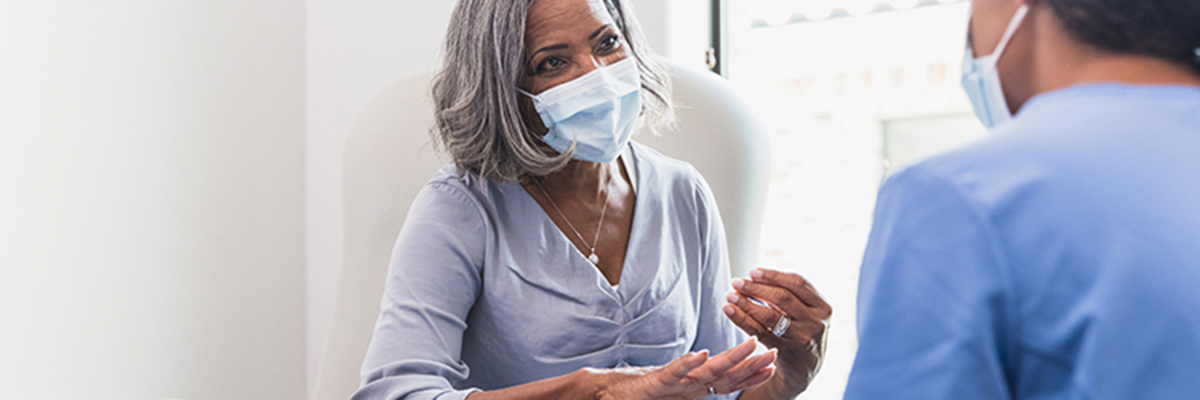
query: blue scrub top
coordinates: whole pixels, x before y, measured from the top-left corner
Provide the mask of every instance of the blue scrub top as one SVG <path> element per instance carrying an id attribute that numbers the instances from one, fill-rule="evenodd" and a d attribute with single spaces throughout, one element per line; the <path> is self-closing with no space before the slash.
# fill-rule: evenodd
<path id="1" fill-rule="evenodd" d="M 978 143 L 913 166 L 889 179 L 879 195 L 874 226 L 862 269 L 858 305 L 859 348 L 845 399 L 1200 399 L 1200 87 L 1100 85 L 1075 87 L 1038 96 L 1028 103 L 1014 121 Z"/>

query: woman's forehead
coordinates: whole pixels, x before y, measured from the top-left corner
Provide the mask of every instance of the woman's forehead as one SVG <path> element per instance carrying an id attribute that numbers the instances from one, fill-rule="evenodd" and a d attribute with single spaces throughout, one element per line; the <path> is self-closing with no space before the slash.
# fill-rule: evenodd
<path id="1" fill-rule="evenodd" d="M 536 40 L 547 36 L 561 39 L 565 39 L 572 34 L 590 35 L 596 28 L 606 25 L 614 25 L 613 21 L 603 0 L 537 0 L 531 5 L 527 21 L 526 34 L 527 39 Z"/>

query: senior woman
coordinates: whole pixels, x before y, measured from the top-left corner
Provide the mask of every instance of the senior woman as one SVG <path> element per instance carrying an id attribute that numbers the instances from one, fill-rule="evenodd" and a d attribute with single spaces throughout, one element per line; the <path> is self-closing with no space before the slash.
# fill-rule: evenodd
<path id="1" fill-rule="evenodd" d="M 445 65 L 434 84 L 437 126 L 435 140 L 455 161 L 437 173 L 416 199 L 395 247 L 379 320 L 363 368 L 363 384 L 354 399 L 691 399 L 709 396 L 749 399 L 790 399 L 804 390 L 819 366 L 830 308 L 800 276 L 756 269 L 750 280 L 730 280 L 723 228 L 711 190 L 694 168 L 629 140 L 635 130 L 669 124 L 673 115 L 667 76 L 648 53 L 634 18 L 620 0 L 461 0 L 454 11 L 446 41 Z M 752 357 L 755 346 L 738 327 L 756 337 L 774 350 Z"/>

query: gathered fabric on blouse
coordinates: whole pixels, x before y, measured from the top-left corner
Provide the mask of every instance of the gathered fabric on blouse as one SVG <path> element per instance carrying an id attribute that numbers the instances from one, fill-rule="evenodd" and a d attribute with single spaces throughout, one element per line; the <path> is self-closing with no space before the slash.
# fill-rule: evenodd
<path id="1" fill-rule="evenodd" d="M 721 311 L 731 279 L 724 229 L 710 188 L 694 168 L 633 141 L 621 157 L 637 192 L 632 230 L 618 286 L 611 285 L 565 235 L 520 184 L 482 180 L 453 166 L 444 167 L 430 180 L 414 202 L 396 244 L 389 269 L 382 308 L 362 371 L 362 386 L 352 399 L 462 399 L 476 390 L 494 390 L 565 375 L 580 369 L 663 365 L 691 351 L 708 350 L 714 355 L 733 347 L 747 338 Z M 740 392 L 711 398 L 737 398 Z"/>

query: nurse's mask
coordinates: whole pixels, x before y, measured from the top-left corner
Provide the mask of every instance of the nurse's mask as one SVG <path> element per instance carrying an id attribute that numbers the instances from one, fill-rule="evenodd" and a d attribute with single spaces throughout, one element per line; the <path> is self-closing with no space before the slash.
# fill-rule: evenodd
<path id="1" fill-rule="evenodd" d="M 997 68 L 998 62 L 1009 42 L 1029 12 L 1029 5 L 1022 5 L 1014 16 L 1007 28 L 996 50 L 990 55 L 976 58 L 969 34 L 967 41 L 963 69 L 962 84 L 971 102 L 974 112 L 984 126 L 990 129 L 1008 122 L 1012 120 L 1013 116 L 1007 104 Z"/>
<path id="2" fill-rule="evenodd" d="M 548 132 L 542 139 L 553 148 L 564 153 L 574 144 L 575 148 L 573 158 L 596 163 L 606 163 L 614 161 L 631 138 L 641 109 L 641 78 L 635 59 L 630 57 L 611 65 L 600 67 L 578 78 L 551 88 L 535 95 L 518 88 L 519 92 L 530 97 Z"/>

